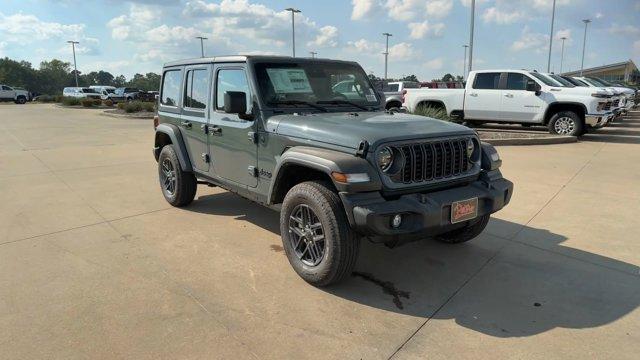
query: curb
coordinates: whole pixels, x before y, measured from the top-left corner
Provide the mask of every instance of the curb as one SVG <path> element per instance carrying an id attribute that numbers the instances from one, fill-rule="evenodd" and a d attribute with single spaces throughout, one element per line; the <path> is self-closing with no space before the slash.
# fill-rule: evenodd
<path id="1" fill-rule="evenodd" d="M 481 139 L 482 142 L 486 142 L 492 145 L 497 146 L 514 146 L 537 145 L 548 145 L 555 144 L 574 143 L 578 141 L 577 137 L 573 136 L 545 136 L 547 137 L 529 138 L 518 138 L 496 139 Z"/>
<path id="2" fill-rule="evenodd" d="M 114 118 L 125 119 L 137 119 L 152 120 L 154 116 L 149 117 L 149 116 L 132 115 L 116 114 L 106 113 L 106 111 L 103 111 L 100 115 Z"/>
<path id="3" fill-rule="evenodd" d="M 95 106 L 91 107 L 84 107 L 80 105 L 76 106 L 68 106 L 57 104 L 53 104 L 53 106 L 62 109 L 75 109 L 94 110 L 108 110 L 112 108 L 99 107 Z"/>

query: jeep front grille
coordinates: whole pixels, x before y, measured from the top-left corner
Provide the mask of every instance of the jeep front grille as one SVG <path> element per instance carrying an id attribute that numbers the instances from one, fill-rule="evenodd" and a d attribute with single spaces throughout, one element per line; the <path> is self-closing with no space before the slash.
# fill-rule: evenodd
<path id="1" fill-rule="evenodd" d="M 613 107 L 618 107 L 620 101 L 619 99 L 615 99 L 613 102 Z"/>
<path id="2" fill-rule="evenodd" d="M 459 138 L 438 141 L 419 143 L 405 144 L 397 146 L 397 148 L 404 158 L 404 165 L 400 171 L 390 178 L 395 182 L 409 184 L 461 176 L 464 175 L 472 169 L 473 163 L 469 161 L 467 154 L 467 142 L 470 138 Z"/>
<path id="3" fill-rule="evenodd" d="M 611 101 L 607 101 L 605 104 L 604 108 L 602 108 L 606 111 L 610 110 L 612 105 L 612 102 Z"/>

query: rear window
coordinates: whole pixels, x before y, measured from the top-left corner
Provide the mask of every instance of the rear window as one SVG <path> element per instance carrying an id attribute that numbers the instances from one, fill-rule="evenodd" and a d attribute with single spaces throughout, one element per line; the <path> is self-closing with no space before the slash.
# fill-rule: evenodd
<path id="1" fill-rule="evenodd" d="M 184 107 L 199 109 L 205 109 L 206 107 L 209 84 L 208 86 L 208 71 L 205 69 L 195 69 L 187 71 L 187 75 L 185 91 Z"/>
<path id="2" fill-rule="evenodd" d="M 388 84 L 383 86 L 383 92 L 398 92 L 399 90 L 399 84 Z"/>
<path id="3" fill-rule="evenodd" d="M 474 80 L 473 89 L 498 89 L 499 82 L 500 78 L 500 73 L 477 73 Z"/>
<path id="4" fill-rule="evenodd" d="M 161 99 L 161 104 L 169 106 L 178 106 L 178 100 L 180 96 L 180 91 L 182 75 L 182 70 L 169 70 L 164 73 L 162 82 Z"/>

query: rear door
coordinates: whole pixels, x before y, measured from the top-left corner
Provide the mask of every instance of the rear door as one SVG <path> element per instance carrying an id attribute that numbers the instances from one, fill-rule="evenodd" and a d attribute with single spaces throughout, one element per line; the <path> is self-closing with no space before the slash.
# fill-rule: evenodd
<path id="1" fill-rule="evenodd" d="M 505 88 L 502 92 L 502 115 L 504 120 L 511 121 L 528 123 L 536 121 L 536 116 L 543 111 L 545 104 L 542 97 L 538 95 L 533 91 L 526 91 L 527 84 L 532 82 L 537 83 L 533 78 L 521 73 L 510 72 L 506 74 L 506 81 Z"/>
<path id="2" fill-rule="evenodd" d="M 9 87 L 4 85 L 0 85 L 0 98 L 5 99 L 12 99 L 14 98 L 14 94 L 12 88 Z"/>
<path id="3" fill-rule="evenodd" d="M 465 118 L 472 119 L 502 121 L 501 113 L 502 91 L 499 86 L 501 74 L 500 72 L 482 72 L 476 74 L 470 88 L 465 91 L 464 114 Z"/>
<path id="4" fill-rule="evenodd" d="M 216 64 L 214 68 L 214 76 L 215 90 L 209 130 L 209 147 L 214 175 L 232 181 L 238 184 L 253 187 L 257 186 L 256 168 L 257 164 L 257 145 L 253 140 L 253 135 L 256 130 L 255 121 L 242 119 L 236 114 L 229 114 L 224 112 L 224 95 L 226 91 L 238 91 L 245 92 L 247 99 L 247 114 L 252 112 L 252 90 L 247 77 L 245 64 Z"/>
<path id="5" fill-rule="evenodd" d="M 205 173 L 209 171 L 209 164 L 210 160 L 208 148 L 208 137 L 207 133 L 208 119 L 207 99 L 210 97 L 210 80 L 211 76 L 210 71 L 210 65 L 204 64 L 203 65 L 189 66 L 184 69 L 183 89 L 182 94 L 182 107 L 180 119 L 180 125 L 183 136 L 190 158 L 192 164 L 196 170 Z"/>

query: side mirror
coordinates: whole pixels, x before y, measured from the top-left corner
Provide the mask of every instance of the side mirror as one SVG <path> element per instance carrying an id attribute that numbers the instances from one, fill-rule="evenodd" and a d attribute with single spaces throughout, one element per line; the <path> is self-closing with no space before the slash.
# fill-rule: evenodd
<path id="1" fill-rule="evenodd" d="M 533 81 L 528 81 L 526 86 L 526 90 L 529 91 L 535 92 L 537 96 L 538 94 L 539 96 L 541 89 L 541 87 L 537 82 Z"/>
<path id="2" fill-rule="evenodd" d="M 246 95 L 244 92 L 232 91 L 227 91 L 224 95 L 224 109 L 225 113 L 236 114 L 246 114 Z"/>

